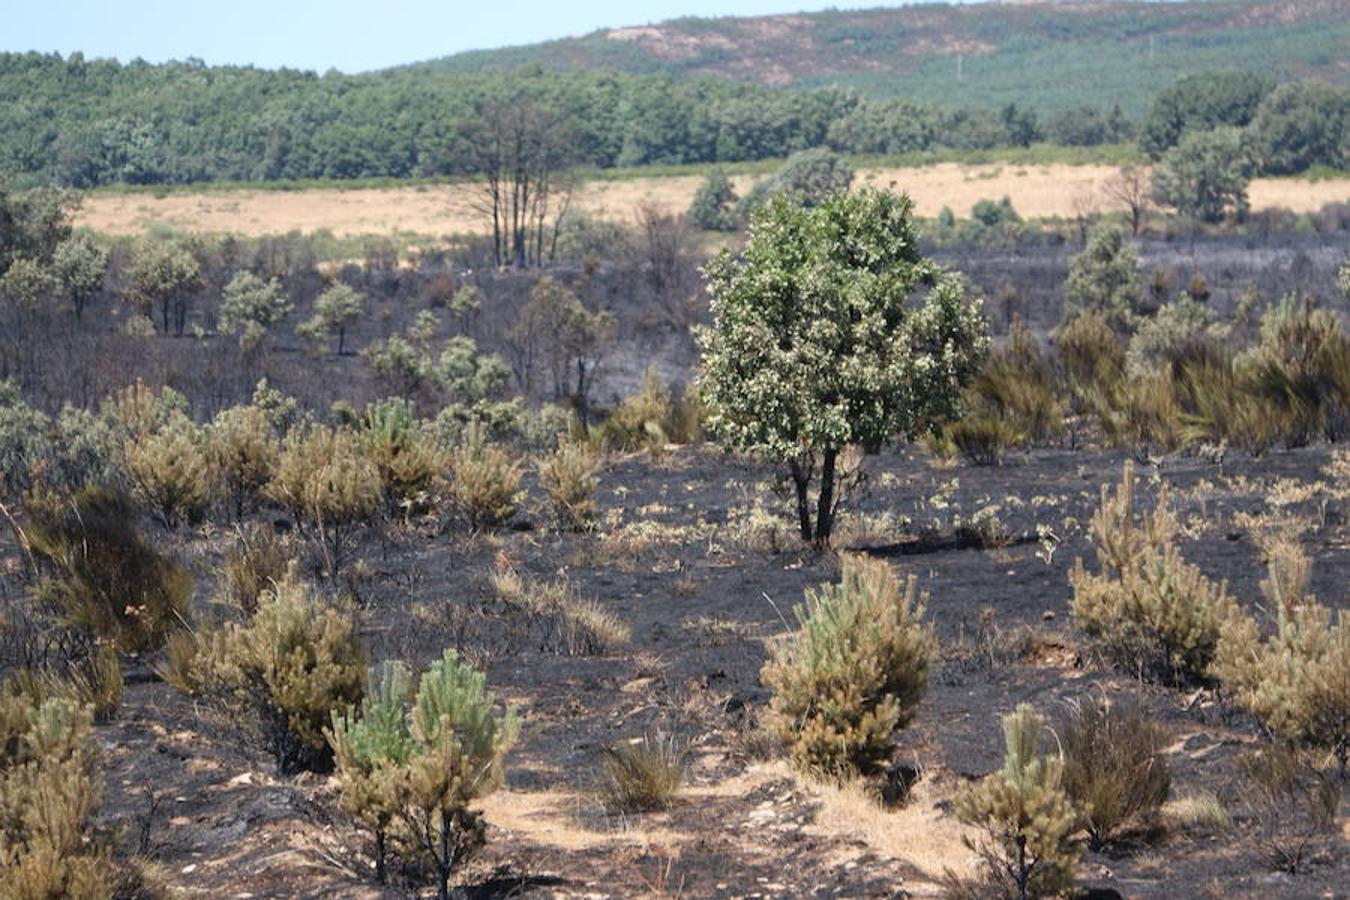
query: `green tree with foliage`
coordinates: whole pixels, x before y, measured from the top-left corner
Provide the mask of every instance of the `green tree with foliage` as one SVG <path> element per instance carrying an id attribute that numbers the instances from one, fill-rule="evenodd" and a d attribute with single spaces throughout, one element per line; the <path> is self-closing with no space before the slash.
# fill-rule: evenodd
<path id="1" fill-rule="evenodd" d="M 81 318 L 87 301 L 102 288 L 109 261 L 108 253 L 85 234 L 80 234 L 61 242 L 55 247 L 52 260 L 52 270 L 59 290 L 71 304 L 77 319 Z"/>
<path id="2" fill-rule="evenodd" d="M 697 332 L 703 354 L 699 382 L 710 426 L 730 448 L 760 453 L 787 465 L 795 490 L 801 538 L 828 545 L 838 504 L 839 454 L 849 444 L 873 446 L 895 437 L 912 438 L 927 424 L 954 415 L 962 387 L 975 375 L 989 344 L 980 302 L 968 298 L 964 281 L 919 254 L 909 197 L 869 188 L 854 195 L 835 193 L 811 210 L 775 198 L 752 218 L 750 239 L 738 253 L 727 249 L 709 261 L 704 271 L 712 301 L 713 324 Z M 808 492 L 814 481 L 820 485 L 813 513 Z M 921 306 L 906 303 L 920 289 L 927 289 Z"/>
<path id="3" fill-rule="evenodd" d="M 742 222 L 748 221 L 754 211 L 774 196 L 785 195 L 795 204 L 807 207 L 815 206 L 834 193 L 847 190 L 854 178 L 854 170 L 843 157 L 824 147 L 818 147 L 793 153 L 775 174 L 758 182 L 741 200 L 737 208 L 737 218 Z"/>
<path id="4" fill-rule="evenodd" d="M 1139 284 L 1137 252 L 1126 240 L 1122 231 L 1109 225 L 1100 224 L 1091 231 L 1084 250 L 1071 259 L 1064 285 L 1064 318 L 1066 322 L 1085 312 L 1100 314 L 1117 333 L 1131 333 L 1139 322 L 1142 296 Z"/>
<path id="5" fill-rule="evenodd" d="M 738 197 L 726 173 L 720 168 L 715 168 L 705 178 L 696 192 L 686 215 L 699 227 L 709 231 L 734 231 L 737 225 L 734 210 Z"/>
<path id="6" fill-rule="evenodd" d="M 1244 127 L 1251 121 L 1262 101 L 1273 88 L 1272 82 L 1254 72 L 1244 71 L 1204 73 L 1185 77 L 1156 96 L 1141 130 L 1140 145 L 1146 154 L 1156 160 L 1181 141 L 1186 134 L 1195 131 L 1206 131 L 1225 126 Z"/>
<path id="7" fill-rule="evenodd" d="M 238 335 L 240 346 L 246 352 L 258 347 L 269 328 L 289 315 L 292 305 L 277 279 L 264 280 L 251 272 L 239 271 L 225 287 L 219 318 L 220 331 L 227 335 Z"/>
<path id="8" fill-rule="evenodd" d="M 338 282 L 326 289 L 315 299 L 314 314 L 297 328 L 297 333 L 308 341 L 317 350 L 328 337 L 337 336 L 337 353 L 340 357 L 345 351 L 345 340 L 347 328 L 362 315 L 366 299 L 364 295 L 345 283 Z"/>
<path id="9" fill-rule="evenodd" d="M 197 259 L 187 248 L 175 243 L 146 240 L 138 244 L 131 262 L 125 296 L 144 315 L 152 317 L 155 307 L 159 307 L 163 333 L 169 334 L 172 315 L 176 325 L 176 333 L 181 337 L 186 324 L 186 315 L 190 296 L 201 288 L 201 270 Z"/>
<path id="10" fill-rule="evenodd" d="M 1341 169 L 1350 164 L 1350 90 L 1320 83 L 1282 83 L 1263 100 L 1247 128 L 1263 171 L 1272 174 L 1294 174 L 1318 165 Z"/>
<path id="11" fill-rule="evenodd" d="M 1208 223 L 1219 222 L 1230 209 L 1241 217 L 1248 208 L 1246 188 L 1257 168 L 1250 147 L 1242 131 L 1234 127 L 1224 127 L 1206 131 L 1189 132 L 1171 149 L 1164 154 L 1153 174 L 1155 194 L 1183 215 Z"/>

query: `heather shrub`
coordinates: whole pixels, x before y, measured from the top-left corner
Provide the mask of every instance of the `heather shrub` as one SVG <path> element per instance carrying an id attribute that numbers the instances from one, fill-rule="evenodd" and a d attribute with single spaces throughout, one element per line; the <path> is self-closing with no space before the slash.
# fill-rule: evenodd
<path id="1" fill-rule="evenodd" d="M 1341 780 L 1313 763 L 1303 751 L 1283 745 L 1275 745 L 1248 752 L 1241 757 L 1245 806 L 1254 826 L 1252 836 L 1258 851 L 1273 868 L 1291 873 L 1297 872 L 1308 858 L 1333 842 L 1338 832 L 1336 823 L 1343 787 Z"/>
<path id="2" fill-rule="evenodd" d="M 507 521 L 514 512 L 520 496 L 521 466 L 506 449 L 488 442 L 485 429 L 475 424 L 467 430 L 463 443 L 449 454 L 451 478 L 449 489 L 451 500 L 473 529 L 497 527 Z"/>
<path id="3" fill-rule="evenodd" d="M 674 416 L 671 393 L 654 368 L 649 368 L 645 373 L 642 386 L 637 393 L 625 399 L 597 430 L 596 440 L 602 449 L 624 451 L 646 449 L 654 456 L 660 454 L 669 440 L 668 429 Z"/>
<path id="4" fill-rule="evenodd" d="M 927 600 L 919 595 L 914 577 L 902 585 L 884 562 L 850 557 L 844 564 L 842 582 L 807 592 L 806 602 L 795 609 L 799 629 L 775 644 L 760 677 L 773 693 L 766 724 L 789 749 L 798 767 L 839 779 L 856 772 L 872 773 L 890 756 L 892 732 L 910 722 L 927 687 L 930 664 L 937 646 L 932 627 L 922 621 Z"/>
<path id="5" fill-rule="evenodd" d="M 274 476 L 280 457 L 280 443 L 265 411 L 255 404 L 222 409 L 210 426 L 208 444 L 210 459 L 219 478 L 233 514 L 238 518 L 256 508 L 265 488 Z"/>
<path id="6" fill-rule="evenodd" d="M 7 690 L 0 691 L 0 836 L 0 896 L 7 898 L 108 898 L 113 895 L 107 858 L 92 838 L 92 820 L 101 800 L 92 744 L 90 709 L 63 697 L 50 697 L 36 704 L 29 696 Z"/>
<path id="7" fill-rule="evenodd" d="M 562 441 L 556 450 L 538 462 L 539 481 L 557 521 L 561 527 L 577 531 L 589 529 L 594 523 L 596 510 L 594 495 L 598 485 L 596 475 L 600 461 L 582 442 Z"/>
<path id="8" fill-rule="evenodd" d="M 187 570 L 150 548 L 137 530 L 134 506 L 123 496 L 105 488 L 86 488 L 69 501 L 34 505 L 27 535 L 33 550 L 51 571 L 38 585 L 36 592 L 39 600 L 67 623 L 113 643 L 123 653 L 150 650 L 161 646 L 169 634 L 184 625 L 192 583 Z"/>
<path id="9" fill-rule="evenodd" d="M 261 523 L 255 523 L 238 531 L 235 543 L 225 551 L 220 573 L 221 590 L 225 600 L 249 616 L 256 610 L 259 598 L 283 579 L 293 555 L 286 543 L 271 526 Z"/>
<path id="10" fill-rule="evenodd" d="M 965 406 L 973 412 L 997 417 L 1008 424 L 1011 432 L 1022 434 L 1027 441 L 1041 443 L 1059 435 L 1068 408 L 1061 394 L 1060 379 L 1053 363 L 1033 335 L 1018 323 L 1013 323 L 1008 344 L 993 351 L 967 391 Z"/>
<path id="11" fill-rule="evenodd" d="M 389 507 L 411 512 L 428 508 L 437 481 L 448 466 L 448 455 L 442 451 L 429 431 L 414 417 L 412 402 L 398 398 L 391 398 L 368 406 L 363 417 L 362 438 L 366 453 L 378 471 L 383 495 Z"/>
<path id="12" fill-rule="evenodd" d="M 1005 419 L 995 414 L 975 412 L 946 427 L 947 435 L 952 445 L 971 464 L 979 466 L 1000 466 L 1007 453 L 1024 442 L 1026 436 Z"/>
<path id="13" fill-rule="evenodd" d="M 601 802 L 608 811 L 625 813 L 661 810 L 669 807 L 683 784 L 685 769 L 685 753 L 673 735 L 654 733 L 603 749 L 599 789 Z"/>
<path id="14" fill-rule="evenodd" d="M 1220 348 L 1208 348 L 1201 353 L 1194 349 L 1176 363 L 1175 387 L 1186 425 L 1188 442 L 1208 441 L 1216 444 L 1220 441 L 1258 456 L 1293 428 L 1293 422 L 1284 406 L 1262 395 L 1250 378 L 1236 367 L 1230 354 Z"/>
<path id="15" fill-rule="evenodd" d="M 1262 317 L 1259 343 L 1243 361 L 1258 391 L 1273 403 L 1286 411 L 1291 424 L 1284 441 L 1291 446 L 1303 445 L 1323 435 L 1332 441 L 1343 435 L 1350 420 L 1350 342 L 1338 317 L 1333 311 L 1317 308 L 1311 298 L 1290 294 Z"/>
<path id="16" fill-rule="evenodd" d="M 1128 333 L 1134 330 L 1140 318 L 1142 298 L 1139 282 L 1137 253 L 1119 229 L 1104 224 L 1092 229 L 1084 250 L 1070 261 L 1064 287 L 1064 318 L 1066 322 L 1085 313 L 1097 314 L 1115 333 Z"/>
<path id="17" fill-rule="evenodd" d="M 38 669 L 20 669 L 12 673 L 5 687 L 9 692 L 27 697 L 34 706 L 39 707 L 49 698 L 62 698 L 89 709 L 94 722 L 107 722 L 114 717 L 121 703 L 124 685 L 119 653 L 110 645 L 106 644 L 94 647 L 79 655 Z"/>
<path id="18" fill-rule="evenodd" d="M 123 447 L 125 473 L 135 496 L 167 527 L 175 527 L 181 522 L 196 523 L 215 499 L 215 475 L 208 452 L 207 441 L 201 429 L 184 415 L 173 415 L 156 430 L 131 437 Z"/>
<path id="19" fill-rule="evenodd" d="M 426 861 L 435 872 L 439 898 L 449 898 L 449 877 L 486 839 L 482 816 L 469 805 L 501 785 L 505 755 L 518 737 L 519 723 L 513 708 L 495 715 L 496 696 L 486 689 L 486 676 L 459 660 L 454 650 L 447 650 L 420 678 L 415 697 L 409 702 L 409 675 L 399 664 L 387 664 L 379 674 L 371 673 L 373 699 L 363 704 L 359 717 L 353 709 L 334 713 L 328 737 L 333 747 L 344 806 L 376 835 L 377 853 L 383 853 L 391 833 L 403 850 Z M 383 874 L 384 864 L 377 859 L 377 872 Z"/>
<path id="20" fill-rule="evenodd" d="M 210 682 L 217 691 L 255 712 L 263 741 L 276 760 L 279 773 L 292 774 L 303 770 L 328 771 L 332 766 L 332 751 L 322 733 L 334 714 L 361 700 L 365 682 L 365 659 L 350 618 L 337 610 L 322 606 L 294 570 L 260 599 L 256 612 L 246 623 L 232 623 L 211 637 L 206 651 Z"/>
<path id="21" fill-rule="evenodd" d="M 1103 847 L 1124 827 L 1133 823 L 1147 827 L 1154 823 L 1170 789 L 1170 774 L 1165 755 L 1167 732 L 1140 713 L 1103 702 L 1090 700 L 1071 704 L 1069 712 L 1056 730 L 1063 756 L 1063 786 L 1094 849 Z"/>
<path id="22" fill-rule="evenodd" d="M 1069 889 L 1082 850 L 1072 838 L 1078 827 L 1077 815 L 1063 785 L 1063 762 L 1059 759 L 1040 756 L 1037 751 L 1043 728 L 1042 719 L 1029 704 L 1023 704 L 1002 719 L 1006 748 L 1004 768 L 960 792 L 955 799 L 956 818 L 977 830 L 978 838 L 964 838 L 966 845 L 980 857 L 986 881 L 978 890 L 961 884 L 957 893 L 975 896 L 1025 899 L 1064 894 Z"/>
<path id="23" fill-rule="evenodd" d="M 1206 680 L 1222 632 L 1235 619 L 1236 605 L 1224 584 L 1215 584 L 1182 558 L 1175 544 L 1177 523 L 1169 508 L 1169 497 L 1165 486 L 1159 492 L 1154 511 L 1136 517 L 1134 504 L 1135 480 L 1133 464 L 1126 463 L 1123 478 L 1114 495 L 1103 485 L 1101 504 L 1089 525 L 1101 571 L 1090 574 L 1078 558 L 1069 577 L 1073 590 L 1071 609 L 1076 623 L 1118 663 L 1138 672 L 1141 676 L 1182 683 Z"/>
<path id="24" fill-rule="evenodd" d="M 1261 586 L 1267 608 L 1276 610 L 1276 632 L 1263 640 L 1257 622 L 1244 616 L 1225 632 L 1219 645 L 1213 671 L 1238 705 L 1256 715 L 1272 735 L 1289 743 L 1331 752 L 1343 773 L 1350 753 L 1350 619 L 1323 606 L 1306 590 L 1310 564 L 1302 548 L 1289 539 L 1277 540 L 1266 548 L 1269 573 Z"/>
<path id="25" fill-rule="evenodd" d="M 356 434 L 351 429 L 312 425 L 293 429 L 284 440 L 275 475 L 264 492 L 292 513 L 305 531 L 318 541 L 330 574 L 335 574 L 350 556 L 360 529 L 376 515 L 380 500 L 380 480 L 378 470 L 366 455 Z"/>
<path id="26" fill-rule="evenodd" d="M 1104 443 L 1110 447 L 1135 450 L 1153 447 L 1168 453 L 1178 450 L 1186 443 L 1188 433 L 1174 379 L 1169 372 L 1158 372 L 1119 382 L 1111 390 L 1087 395 L 1088 405 L 1100 424 Z"/>

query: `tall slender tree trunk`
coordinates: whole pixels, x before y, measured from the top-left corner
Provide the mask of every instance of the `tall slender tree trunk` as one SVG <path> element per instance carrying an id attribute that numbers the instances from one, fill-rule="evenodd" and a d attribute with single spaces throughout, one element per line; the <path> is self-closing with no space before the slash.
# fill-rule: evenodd
<path id="1" fill-rule="evenodd" d="M 802 541 L 811 541 L 813 537 L 813 532 L 808 492 L 811 476 L 812 463 L 808 460 L 804 465 L 802 460 L 792 460 L 789 465 L 795 489 L 800 534 Z"/>
<path id="2" fill-rule="evenodd" d="M 828 545 L 834 522 L 834 508 L 836 464 L 838 449 L 831 447 L 824 450 L 822 459 L 821 480 L 817 508 L 814 541 L 817 547 L 824 547 Z"/>

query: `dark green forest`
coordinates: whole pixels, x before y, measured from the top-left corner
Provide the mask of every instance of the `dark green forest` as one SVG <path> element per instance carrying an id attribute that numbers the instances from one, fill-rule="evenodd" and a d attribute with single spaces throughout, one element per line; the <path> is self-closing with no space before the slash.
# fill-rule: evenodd
<path id="1" fill-rule="evenodd" d="M 596 36 L 355 75 L 208 65 L 194 59 L 156 64 L 34 53 L 0 55 L 0 174 L 20 187 L 53 183 L 87 189 L 99 185 L 453 176 L 479 173 L 484 135 L 507 115 L 529 115 L 531 130 L 567 152 L 554 161 L 561 166 L 598 168 L 747 161 L 781 157 L 816 145 L 851 154 L 894 154 L 1049 144 L 1088 146 L 1134 140 L 1156 157 L 1189 127 L 1246 126 L 1255 118 L 1281 129 L 1264 143 L 1302 142 L 1304 149 L 1273 162 L 1269 170 L 1284 173 L 1314 165 L 1345 166 L 1347 102 L 1334 48 L 1350 39 L 1336 2 L 1300 4 L 1295 16 L 1270 19 L 1257 4 L 1238 2 L 1165 4 L 1144 17 L 1159 34 L 1132 26 L 1126 12 L 1139 4 L 928 7 L 784 17 L 796 37 L 754 32 L 754 19 L 678 20 L 650 31 L 700 36 L 723 50 L 663 64 L 660 49 Z M 766 86 L 722 70 L 730 41 L 741 69 L 766 52 L 790 68 L 783 86 Z M 1319 86 L 1291 96 L 1260 117 L 1257 108 L 1279 82 Z M 951 80 L 952 48 L 966 48 L 961 82 Z M 1089 59 L 1095 66 L 1090 78 L 1080 70 Z M 609 50 L 586 51 L 599 39 Z M 653 62 L 633 65 L 633 53 Z"/>

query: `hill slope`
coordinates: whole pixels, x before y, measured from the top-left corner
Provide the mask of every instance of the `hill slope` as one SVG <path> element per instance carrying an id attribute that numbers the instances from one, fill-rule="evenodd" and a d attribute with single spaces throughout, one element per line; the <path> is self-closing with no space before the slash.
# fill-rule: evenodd
<path id="1" fill-rule="evenodd" d="M 535 66 L 556 70 L 609 68 L 627 72 L 717 76 L 778 86 L 844 85 L 878 96 L 900 95 L 952 105 L 993 107 L 1014 101 L 1048 111 L 1085 103 L 1107 107 L 1118 101 L 1127 113 L 1139 114 L 1156 92 L 1187 73 L 1245 67 L 1282 79 L 1314 77 L 1342 84 L 1350 80 L 1350 0 L 1186 0 L 1169 4 L 1136 0 L 1079 0 L 1071 2 L 944 4 L 747 18 L 686 18 L 648 26 L 608 29 L 581 37 L 506 49 L 462 53 L 420 65 L 451 71 L 483 71 Z"/>

